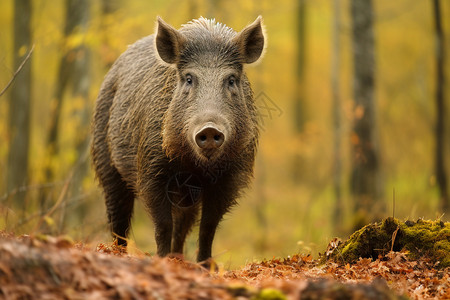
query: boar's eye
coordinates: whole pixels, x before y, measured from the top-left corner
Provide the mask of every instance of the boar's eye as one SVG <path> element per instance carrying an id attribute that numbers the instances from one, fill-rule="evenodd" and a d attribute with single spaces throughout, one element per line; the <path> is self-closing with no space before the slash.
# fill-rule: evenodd
<path id="1" fill-rule="evenodd" d="M 188 74 L 187 74 L 185 79 L 187 84 L 190 85 L 194 84 L 193 83 L 192 75 Z"/>
<path id="2" fill-rule="evenodd" d="M 228 79 L 228 83 L 230 87 L 232 87 L 236 84 L 236 80 L 234 76 L 230 76 Z"/>

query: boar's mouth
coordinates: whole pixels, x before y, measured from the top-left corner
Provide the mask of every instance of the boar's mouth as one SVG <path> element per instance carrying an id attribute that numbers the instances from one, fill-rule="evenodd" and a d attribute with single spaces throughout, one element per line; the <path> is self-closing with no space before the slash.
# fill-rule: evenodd
<path id="1" fill-rule="evenodd" d="M 225 159 L 225 157 L 228 157 L 227 152 L 230 152 L 226 150 L 225 149 L 225 145 L 224 148 L 214 149 L 199 149 L 198 147 L 194 147 L 193 155 L 193 159 L 196 163 L 197 164 L 202 164 L 206 165 L 210 164 L 214 164 L 221 161 Z"/>
<path id="2" fill-rule="evenodd" d="M 211 149 L 207 150 L 197 150 L 200 160 L 207 162 L 215 162 L 215 161 L 220 159 L 223 155 L 223 151 L 219 150 Z"/>

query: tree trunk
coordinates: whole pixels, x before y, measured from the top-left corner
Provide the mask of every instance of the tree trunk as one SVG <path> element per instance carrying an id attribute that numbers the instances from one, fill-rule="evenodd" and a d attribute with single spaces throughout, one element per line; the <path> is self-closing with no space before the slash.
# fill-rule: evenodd
<path id="1" fill-rule="evenodd" d="M 256 171 L 254 187 L 256 196 L 255 199 L 254 209 L 258 233 L 256 236 L 255 247 L 256 252 L 260 255 L 264 255 L 268 248 L 268 243 L 269 225 L 267 213 L 267 198 L 265 186 L 266 186 L 267 168 L 265 162 L 263 151 L 259 151 L 256 160 L 255 172 Z M 263 91 L 265 86 L 264 73 L 264 64 L 260 64 L 256 66 L 257 71 L 254 80 L 254 88 L 257 96 Z M 257 0 L 252 2 L 254 6 L 254 10 L 259 14 L 263 14 L 265 1 Z M 258 107 L 258 98 L 256 98 L 257 105 Z"/>
<path id="2" fill-rule="evenodd" d="M 25 203 L 26 189 L 19 189 L 28 183 L 28 157 L 30 137 L 30 117 L 31 95 L 31 60 L 29 60 L 18 74 L 11 88 L 11 93 L 9 107 L 9 123 L 10 143 L 8 161 L 8 171 L 7 188 L 11 195 L 16 206 L 24 212 L 25 210 Z M 31 17 L 32 9 L 30 0 L 16 0 L 14 3 L 14 70 L 18 69 L 31 47 Z"/>
<path id="3" fill-rule="evenodd" d="M 377 147 L 375 130 L 376 126 L 375 121 L 375 80 L 374 76 L 375 72 L 374 43 L 373 18 L 373 8 L 371 0 L 351 0 L 351 16 L 353 24 L 352 36 L 354 73 L 353 86 L 354 108 L 353 130 L 351 135 L 352 151 L 352 162 L 351 191 L 353 195 L 355 219 L 354 226 L 356 228 L 380 217 L 385 208 L 380 202 L 380 186 L 379 161 Z"/>
<path id="4" fill-rule="evenodd" d="M 88 49 L 82 44 L 66 50 L 61 60 L 58 72 L 58 81 L 56 85 L 54 110 L 51 115 L 51 120 L 46 148 L 47 150 L 47 163 L 45 169 L 45 182 L 51 182 L 55 180 L 55 176 L 53 167 L 55 164 L 53 162 L 58 160 L 59 151 L 58 144 L 60 134 L 59 129 L 64 99 L 68 86 L 72 83 L 72 95 L 76 97 L 82 97 L 86 103 L 83 107 L 82 111 L 78 113 L 85 123 L 84 127 L 88 124 L 88 111 L 82 112 L 88 108 L 87 100 L 89 85 L 89 81 L 87 75 L 89 64 L 89 56 Z M 66 0 L 66 22 L 64 32 L 64 36 L 66 41 L 75 34 L 83 34 L 86 30 L 87 22 L 89 15 L 89 1 L 85 0 Z M 40 199 L 42 212 L 46 210 L 49 201 L 53 193 L 47 192 L 43 192 Z M 80 144 L 85 143 L 87 136 L 87 129 L 85 128 L 80 128 L 76 143 L 76 147 L 81 148 Z M 80 148 L 76 151 L 83 151 Z"/>
<path id="5" fill-rule="evenodd" d="M 305 95 L 305 73 L 306 51 L 306 0 L 298 0 L 297 21 L 297 51 L 296 82 L 294 92 L 294 101 L 293 114 L 294 129 L 296 134 L 299 135 L 303 132 L 307 117 Z M 296 153 L 293 158 L 292 171 L 292 177 L 294 182 L 298 182 L 302 180 L 303 173 L 301 169 L 304 162 L 303 158 L 300 154 Z"/>
<path id="6" fill-rule="evenodd" d="M 122 0 L 101 0 L 101 39 L 103 52 L 103 59 L 105 68 L 105 72 L 109 70 L 117 58 L 118 54 L 112 50 L 112 40 L 114 35 L 114 31 L 111 27 L 113 20 L 116 20 L 116 14 L 119 9 L 121 5 Z"/>
<path id="7" fill-rule="evenodd" d="M 435 97 L 436 105 L 436 120 L 435 135 L 436 139 L 435 160 L 435 166 L 436 178 L 440 193 L 440 208 L 442 213 L 450 213 L 450 202 L 447 181 L 447 174 L 445 168 L 445 126 L 445 109 L 444 93 L 445 75 L 444 71 L 445 61 L 445 47 L 443 30 L 441 20 L 440 0 L 433 0 L 433 6 L 435 29 L 436 61 L 436 93 Z"/>
<path id="8" fill-rule="evenodd" d="M 295 104 L 294 113 L 294 123 L 296 132 L 300 133 L 303 131 L 306 118 L 304 89 L 305 89 L 304 79 L 305 67 L 305 54 L 306 46 L 305 48 L 306 22 L 306 5 L 305 0 L 299 0 L 298 6 L 297 31 L 297 49 L 298 53 L 297 58 L 297 79 L 295 93 L 294 106 Z"/>
<path id="9" fill-rule="evenodd" d="M 85 215 L 86 207 L 80 202 L 83 191 L 82 188 L 82 183 L 88 172 L 89 168 L 88 152 L 89 146 L 89 138 L 91 103 L 89 100 L 90 76 L 90 70 L 91 54 L 89 48 L 83 43 L 75 48 L 76 58 L 73 62 L 72 73 L 72 97 L 75 99 L 80 99 L 84 104 L 73 113 L 76 119 L 77 136 L 75 138 L 75 148 L 77 155 L 77 160 L 74 167 L 72 181 L 70 186 L 69 197 L 78 204 L 70 215 L 75 217 L 77 223 L 79 223 Z M 75 21 L 78 24 L 75 26 L 77 33 L 84 35 L 87 32 L 90 15 L 90 1 L 86 0 L 79 0 L 77 1 L 71 0 L 69 6 L 72 6 L 72 10 L 77 10 Z M 60 230 L 64 228 L 65 211 L 63 208 L 60 221 Z"/>
<path id="10" fill-rule="evenodd" d="M 342 197 L 341 184 L 342 180 L 341 147 L 341 102 L 339 86 L 340 88 L 340 49 L 341 45 L 340 40 L 340 28 L 341 24 L 340 17 L 340 0 L 333 0 L 333 9 L 334 13 L 332 33 L 333 37 L 333 42 L 331 74 L 332 100 L 333 128 L 333 182 L 335 198 L 335 207 L 333 217 L 334 228 L 338 228 L 338 231 L 342 230 L 343 211 L 342 202 Z"/>

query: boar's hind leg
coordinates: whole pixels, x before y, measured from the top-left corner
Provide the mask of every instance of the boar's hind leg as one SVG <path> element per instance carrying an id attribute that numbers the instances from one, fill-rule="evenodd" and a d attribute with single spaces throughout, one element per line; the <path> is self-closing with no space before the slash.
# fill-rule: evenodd
<path id="1" fill-rule="evenodd" d="M 115 95 L 115 88 L 116 80 L 114 76 L 115 72 L 110 72 L 107 76 L 98 97 L 94 116 L 93 127 L 93 141 L 91 145 L 91 152 L 96 173 L 104 192 L 106 203 L 108 219 L 113 234 L 119 245 L 126 245 L 126 237 L 129 230 L 134 201 L 134 196 L 133 192 L 129 190 L 111 160 L 111 153 L 108 144 L 107 137 L 111 106 Z"/>
<path id="2" fill-rule="evenodd" d="M 185 241 L 187 235 L 190 231 L 192 227 L 195 222 L 198 211 L 198 206 L 193 207 L 184 209 L 175 213 L 173 217 L 174 219 L 174 224 L 172 240 L 172 253 L 178 253 L 182 254 Z"/>
<path id="3" fill-rule="evenodd" d="M 112 233 L 117 241 L 117 244 L 126 246 L 127 242 L 126 240 L 130 227 L 130 223 L 133 211 L 134 199 L 134 193 L 130 191 L 115 168 L 110 166 L 111 169 L 109 173 L 109 177 L 103 185 L 104 189 L 106 203 L 108 218 L 111 228 Z"/>

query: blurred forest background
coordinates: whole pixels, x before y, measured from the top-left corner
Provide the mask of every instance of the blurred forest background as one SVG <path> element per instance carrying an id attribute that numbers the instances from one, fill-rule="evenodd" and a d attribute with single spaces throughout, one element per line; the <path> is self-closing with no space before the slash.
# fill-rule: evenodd
<path id="1" fill-rule="evenodd" d="M 254 89 L 262 123 L 261 137 L 254 182 L 240 203 L 224 220 L 216 236 L 213 252 L 215 259 L 227 267 L 235 267 L 251 260 L 289 255 L 295 253 L 324 251 L 329 240 L 336 235 L 344 238 L 358 226 L 393 214 L 400 219 L 437 218 L 449 221 L 450 123 L 450 89 L 448 83 L 450 72 L 450 1 L 380 0 L 252 0 L 233 2 L 218 0 L 163 1 L 115 0 L 69 0 L 59 1 L 37 0 L 0 1 L 0 91 L 0 122 L 0 229 L 22 233 L 68 234 L 75 239 L 94 244 L 110 241 L 103 198 L 92 172 L 89 155 L 90 121 L 96 97 L 103 78 L 111 65 L 126 48 L 140 38 L 153 33 L 157 14 L 177 28 L 191 19 L 201 16 L 213 18 L 239 31 L 259 15 L 263 16 L 268 38 L 266 55 L 260 64 L 246 68 Z M 151 222 L 140 203 L 136 208 L 131 237 L 138 249 L 152 253 L 156 250 Z M 194 261 L 197 239 L 196 230 L 187 241 L 187 258 Z"/>

